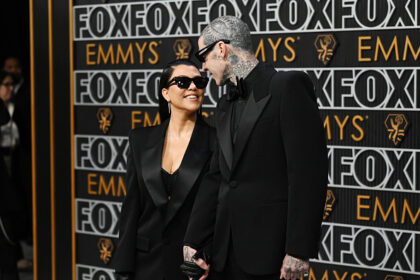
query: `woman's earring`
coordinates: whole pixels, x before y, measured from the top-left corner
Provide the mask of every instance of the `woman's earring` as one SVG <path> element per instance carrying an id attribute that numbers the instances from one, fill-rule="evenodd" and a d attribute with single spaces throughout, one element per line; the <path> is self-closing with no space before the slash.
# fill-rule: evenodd
<path id="1" fill-rule="evenodd" d="M 168 104 L 168 112 L 170 115 L 171 111 L 171 108 L 169 100 L 167 104 Z"/>

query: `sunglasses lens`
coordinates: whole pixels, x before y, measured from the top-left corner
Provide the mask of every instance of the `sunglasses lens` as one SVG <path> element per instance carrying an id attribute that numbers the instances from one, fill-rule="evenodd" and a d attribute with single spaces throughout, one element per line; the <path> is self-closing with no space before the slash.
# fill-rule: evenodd
<path id="1" fill-rule="evenodd" d="M 187 89 L 189 86 L 191 82 L 191 79 L 187 77 L 177 77 L 175 80 L 178 87 L 183 89 Z"/>
<path id="2" fill-rule="evenodd" d="M 197 88 L 202 89 L 206 87 L 208 82 L 208 78 L 198 77 L 197 77 L 193 79 L 193 81 Z"/>

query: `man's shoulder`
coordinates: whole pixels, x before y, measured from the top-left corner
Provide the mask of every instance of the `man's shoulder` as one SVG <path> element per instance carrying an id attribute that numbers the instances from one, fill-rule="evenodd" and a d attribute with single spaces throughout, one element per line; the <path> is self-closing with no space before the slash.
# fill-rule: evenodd
<path id="1" fill-rule="evenodd" d="M 271 85 L 271 92 L 276 91 L 287 92 L 291 89 L 295 89 L 300 88 L 303 86 L 306 90 L 313 91 L 314 86 L 311 79 L 308 74 L 302 71 L 291 70 L 289 71 L 278 71 L 273 77 Z M 288 88 L 289 90 L 284 90 Z"/>
<path id="2" fill-rule="evenodd" d="M 309 77 L 306 73 L 302 71 L 292 70 L 286 70 L 288 71 L 283 70 L 281 71 L 277 71 L 274 75 L 273 77 L 274 81 L 291 82 L 300 82 L 309 79 Z"/>

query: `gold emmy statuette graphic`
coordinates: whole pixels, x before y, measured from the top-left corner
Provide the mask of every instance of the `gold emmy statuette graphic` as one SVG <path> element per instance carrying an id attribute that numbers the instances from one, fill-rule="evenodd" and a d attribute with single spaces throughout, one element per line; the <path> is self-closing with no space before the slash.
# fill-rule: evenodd
<path id="1" fill-rule="evenodd" d="M 173 49 L 177 57 L 175 58 L 178 59 L 187 59 L 189 58 L 189 54 L 191 51 L 192 46 L 191 45 L 190 41 L 187 39 L 178 39 L 174 42 Z"/>
<path id="2" fill-rule="evenodd" d="M 318 59 L 325 65 L 327 65 L 330 61 L 331 60 L 334 53 L 335 47 L 336 49 L 337 42 L 333 34 L 325 34 L 323 35 L 318 35 L 315 40 L 314 45 L 318 53 Z"/>
<path id="3" fill-rule="evenodd" d="M 112 253 L 114 249 L 114 245 L 111 239 L 107 238 L 100 238 L 97 245 L 100 253 L 100 259 L 106 264 L 109 262 L 112 256 Z"/>
<path id="4" fill-rule="evenodd" d="M 105 134 L 107 133 L 111 125 L 111 122 L 113 118 L 113 114 L 110 108 L 99 108 L 97 112 L 97 117 L 99 124 L 99 129 Z"/>
<path id="5" fill-rule="evenodd" d="M 391 275 L 387 275 L 384 280 L 403 280 L 405 279 L 401 276 Z"/>
<path id="6" fill-rule="evenodd" d="M 402 142 L 403 138 L 405 135 L 408 124 L 408 122 L 404 114 L 388 114 L 388 115 L 385 121 L 385 125 L 389 134 L 388 137 L 394 144 L 396 146 Z"/>
<path id="7" fill-rule="evenodd" d="M 331 190 L 327 190 L 327 195 L 324 210 L 323 220 L 326 220 L 327 218 L 333 210 L 333 206 L 335 202 L 336 199 L 332 191 Z"/>

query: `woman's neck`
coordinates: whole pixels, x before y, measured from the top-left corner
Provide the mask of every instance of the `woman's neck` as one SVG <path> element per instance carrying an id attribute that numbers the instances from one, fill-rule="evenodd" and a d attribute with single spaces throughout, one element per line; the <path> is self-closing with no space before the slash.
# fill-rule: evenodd
<path id="1" fill-rule="evenodd" d="M 195 123 L 197 119 L 197 115 L 195 112 L 191 114 L 187 114 L 178 112 L 172 112 L 171 114 L 167 132 L 176 137 L 181 137 L 186 134 L 190 136 L 193 129 L 194 129 Z"/>

